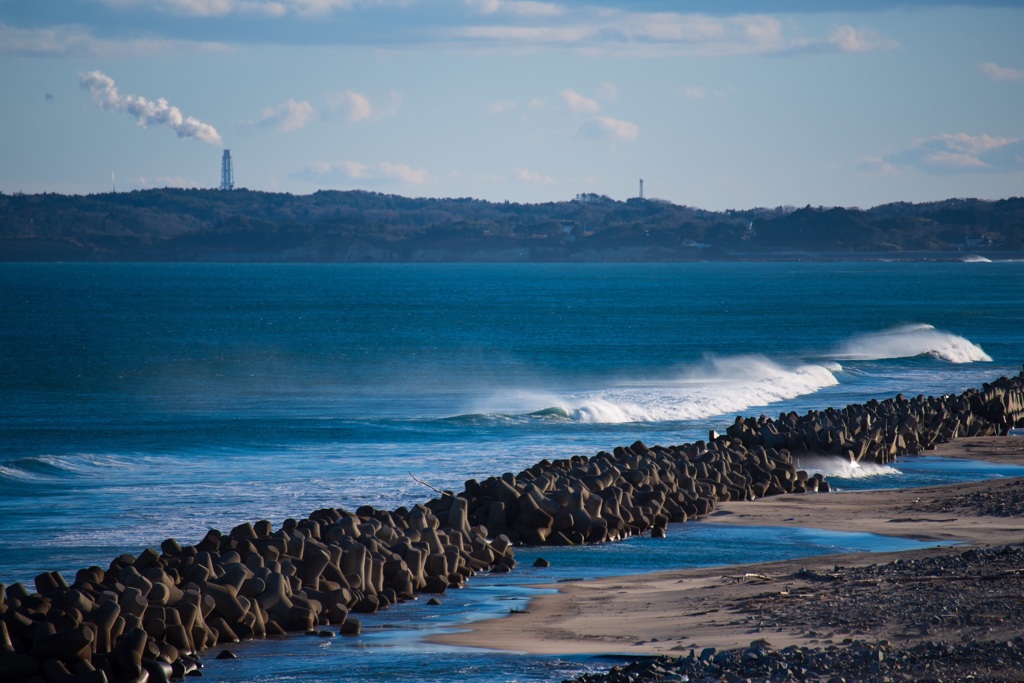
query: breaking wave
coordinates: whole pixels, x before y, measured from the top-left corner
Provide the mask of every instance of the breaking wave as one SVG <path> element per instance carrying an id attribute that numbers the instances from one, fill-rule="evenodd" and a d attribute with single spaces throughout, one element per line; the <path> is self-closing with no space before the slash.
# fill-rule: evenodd
<path id="1" fill-rule="evenodd" d="M 899 469 L 888 465 L 881 465 L 871 462 L 863 463 L 849 462 L 837 457 L 823 456 L 798 456 L 796 465 L 810 474 L 820 473 L 829 478 L 860 479 L 882 476 L 899 476 L 903 474 Z"/>
<path id="2" fill-rule="evenodd" d="M 75 454 L 62 456 L 48 455 L 29 456 L 13 460 L 0 464 L 0 481 L 42 482 L 55 481 L 74 475 L 97 476 L 108 474 L 111 467 L 124 467 L 126 462 L 114 456 L 91 454 Z"/>
<path id="3" fill-rule="evenodd" d="M 615 387 L 607 390 L 569 395 L 560 400 L 560 404 L 532 414 L 541 417 L 563 416 L 568 419 L 586 423 L 613 423 L 679 421 L 706 418 L 807 395 L 838 383 L 834 373 L 843 369 L 838 365 L 804 365 L 785 367 L 761 356 L 742 356 L 709 360 L 702 368 L 689 371 L 677 379 L 656 384 L 637 384 Z"/>
<path id="4" fill-rule="evenodd" d="M 964 338 L 951 333 L 936 330 L 933 326 L 925 324 L 914 324 L 855 336 L 840 346 L 832 356 L 840 360 L 878 360 L 929 356 L 952 363 L 991 362 L 992 358 L 979 346 Z"/>
<path id="5" fill-rule="evenodd" d="M 815 361 L 783 363 L 758 355 L 707 358 L 703 363 L 676 371 L 666 379 L 646 382 L 628 381 L 593 390 L 535 391 L 509 389 L 484 401 L 485 411 L 449 418 L 461 421 L 548 420 L 600 424 L 679 422 L 740 413 L 749 409 L 807 396 L 839 384 L 837 376 L 844 369 L 837 361 L 872 361 L 926 356 L 949 363 L 991 362 L 992 358 L 980 347 L 964 337 L 938 330 L 927 324 L 912 324 L 881 331 L 855 335 Z M 838 476 L 872 476 L 877 473 L 869 468 Z"/>

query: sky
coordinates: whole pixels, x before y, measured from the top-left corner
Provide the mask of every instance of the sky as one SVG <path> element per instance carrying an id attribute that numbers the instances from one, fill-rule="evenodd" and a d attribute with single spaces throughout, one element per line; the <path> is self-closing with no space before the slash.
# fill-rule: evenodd
<path id="1" fill-rule="evenodd" d="M 530 203 L 568 200 L 583 192 L 624 200 L 638 195 L 641 177 L 645 196 L 712 210 L 793 205 L 868 207 L 891 202 L 1024 196 L 1024 0 L 970 3 L 869 0 L 633 0 L 0 0 L 0 192 L 84 194 L 163 187 L 219 187 L 223 149 L 231 151 L 236 188 L 299 194 L 354 189 L 417 197 L 461 197 Z"/>

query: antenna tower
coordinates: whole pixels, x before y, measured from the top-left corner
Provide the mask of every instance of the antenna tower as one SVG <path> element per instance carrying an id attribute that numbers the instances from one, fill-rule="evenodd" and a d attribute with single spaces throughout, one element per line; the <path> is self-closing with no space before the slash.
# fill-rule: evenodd
<path id="1" fill-rule="evenodd" d="M 220 190 L 233 190 L 234 186 L 232 162 L 230 152 L 230 150 L 225 149 L 223 153 L 221 175 L 221 181 Z"/>
<path id="2" fill-rule="evenodd" d="M 644 180 L 641 178 L 639 181 L 639 199 L 643 199 L 644 198 L 644 194 L 643 189 Z"/>

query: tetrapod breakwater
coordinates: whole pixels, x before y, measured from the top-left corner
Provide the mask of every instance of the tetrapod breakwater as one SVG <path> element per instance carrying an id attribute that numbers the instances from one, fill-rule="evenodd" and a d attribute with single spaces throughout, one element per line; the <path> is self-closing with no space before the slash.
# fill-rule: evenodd
<path id="1" fill-rule="evenodd" d="M 365 506 L 350 512 L 339 508 L 319 509 L 303 519 L 288 519 L 278 529 L 265 520 L 239 525 L 226 534 L 211 529 L 199 543 L 183 546 L 172 538 L 137 555 L 123 554 L 106 566 L 80 569 L 70 584 L 58 571 L 38 575 L 33 590 L 20 583 L 0 587 L 0 669 L 3 681 L 94 682 L 165 680 L 190 674 L 200 665 L 198 655 L 216 646 L 247 639 L 309 631 L 325 637 L 359 634 L 358 614 L 376 611 L 423 593 L 442 593 L 482 571 L 510 571 L 515 565 L 513 546 L 607 542 L 638 534 L 664 535 L 668 523 L 706 516 L 720 502 L 829 489 L 826 479 L 797 470 L 795 455 L 819 452 L 854 461 L 888 462 L 901 455 L 925 452 L 940 443 L 960 437 L 997 435 L 1024 424 L 1024 376 L 1017 375 L 956 395 L 891 399 L 779 418 L 739 418 L 721 434 L 711 433 L 708 440 L 677 446 L 647 446 L 640 441 L 591 456 L 543 461 L 518 473 L 467 481 L 462 493 L 445 492 L 421 505 L 388 511 Z"/>

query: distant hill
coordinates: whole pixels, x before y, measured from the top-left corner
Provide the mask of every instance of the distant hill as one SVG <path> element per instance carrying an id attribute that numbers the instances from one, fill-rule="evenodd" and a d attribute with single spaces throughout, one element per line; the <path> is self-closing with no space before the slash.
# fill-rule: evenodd
<path id="1" fill-rule="evenodd" d="M 321 262 L 530 261 L 638 261 L 747 259 L 908 257 L 912 254 L 1010 252 L 1024 251 L 1024 197 L 993 201 L 957 199 L 922 204 L 896 203 L 870 209 L 794 207 L 715 212 L 654 200 L 615 201 L 603 195 L 585 194 L 568 201 L 536 204 L 497 203 L 467 198 L 412 198 L 361 191 L 322 191 L 302 196 L 244 190 L 156 189 L 84 196 L 0 194 L 0 261 L 268 261 Z"/>

